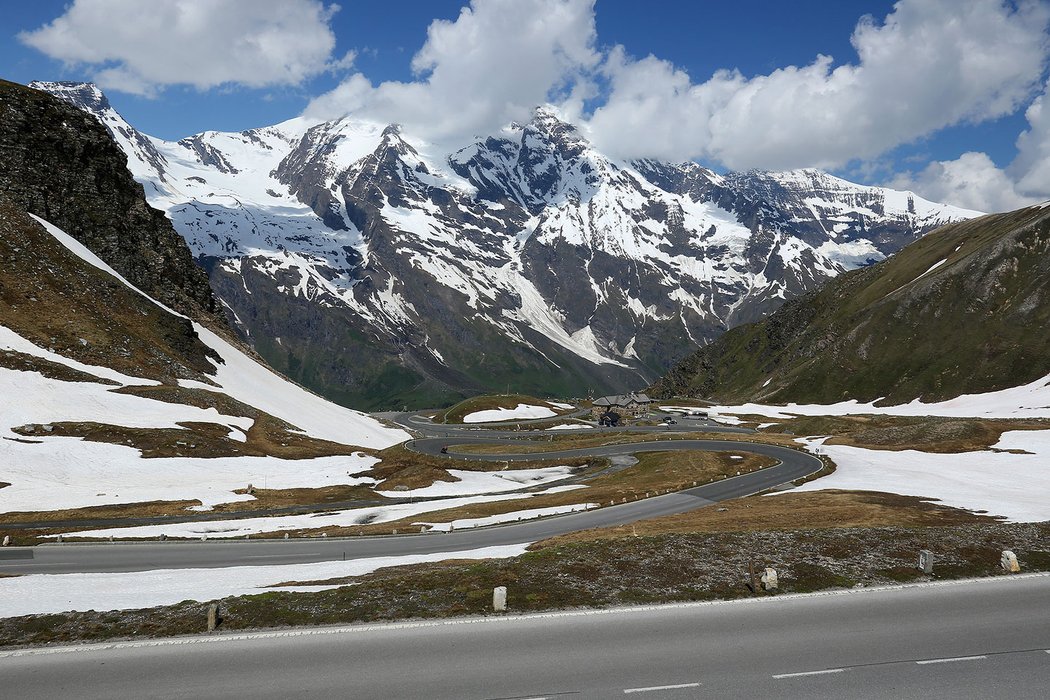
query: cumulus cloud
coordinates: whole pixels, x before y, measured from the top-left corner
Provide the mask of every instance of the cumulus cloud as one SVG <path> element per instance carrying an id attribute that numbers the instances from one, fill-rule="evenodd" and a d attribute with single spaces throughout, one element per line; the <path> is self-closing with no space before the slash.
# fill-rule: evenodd
<path id="1" fill-rule="evenodd" d="M 915 190 L 925 197 L 987 212 L 1006 211 L 1050 199 L 1050 110 L 1047 106 L 1050 83 L 1048 81 L 1043 93 L 1030 104 L 1025 113 L 1029 126 L 1017 139 L 1017 157 L 1005 168 L 999 168 L 988 155 L 982 152 L 968 152 L 953 160 L 932 162 L 918 173 L 901 173 L 892 180 L 891 186 Z"/>
<path id="2" fill-rule="evenodd" d="M 430 25 L 426 41 L 411 63 L 417 79 L 410 82 L 385 82 L 375 86 L 360 72 L 349 77 L 336 88 L 310 102 L 304 114 L 309 117 L 331 119 L 348 113 L 385 122 L 399 122 L 421 137 L 436 141 L 449 141 L 489 133 L 514 120 L 526 118 L 535 106 L 552 100 L 577 104 L 592 90 L 587 75 L 602 59 L 594 47 L 596 37 L 593 0 L 473 0 L 454 21 L 437 20 Z"/>
<path id="3" fill-rule="evenodd" d="M 936 201 L 946 202 L 978 211 L 991 212 L 1011 210 L 1033 203 L 1033 199 L 1019 193 L 1014 182 L 984 152 L 968 152 L 954 160 L 932 162 L 917 174 L 899 174 L 888 184 L 895 188 L 915 191 L 924 197 Z"/>
<path id="4" fill-rule="evenodd" d="M 668 62 L 652 56 L 636 61 L 619 48 L 612 51 L 603 68 L 611 89 L 607 102 L 595 111 L 589 125 L 593 138 L 607 149 L 626 157 L 696 158 L 716 161 L 732 168 L 838 167 L 854 159 L 872 158 L 889 149 L 960 122 L 989 120 L 1015 111 L 1031 96 L 1045 68 L 1048 9 L 1044 3 L 1024 2 L 1016 6 L 1000 0 L 901 0 L 881 23 L 870 17 L 861 18 L 851 38 L 859 61 L 835 67 L 832 57 L 818 56 L 809 66 L 781 68 L 767 75 L 746 78 L 737 71 L 721 71 L 700 84 Z"/>
<path id="5" fill-rule="evenodd" d="M 202 0 L 75 0 L 61 16 L 40 28 L 18 34 L 22 42 L 68 64 L 88 66 L 95 81 L 105 88 L 149 96 L 165 85 L 186 84 L 202 89 L 231 84 L 255 87 L 298 84 L 328 67 L 336 39 L 328 23 L 338 6 L 326 6 L 317 0 L 253 0 L 246 2 Z M 346 65 L 353 59 L 350 53 L 336 64 Z"/>

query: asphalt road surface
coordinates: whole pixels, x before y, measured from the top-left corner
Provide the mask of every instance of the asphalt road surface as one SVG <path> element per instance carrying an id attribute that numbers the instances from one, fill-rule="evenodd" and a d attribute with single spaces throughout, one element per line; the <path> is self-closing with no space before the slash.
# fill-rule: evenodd
<path id="1" fill-rule="evenodd" d="M 796 450 L 771 445 L 729 441 L 675 440 L 594 448 L 583 453 L 606 456 L 649 450 L 690 450 L 749 451 L 780 459 L 779 465 L 674 493 L 572 514 L 493 527 L 442 533 L 373 537 L 273 540 L 227 540 L 81 544 L 73 543 L 0 549 L 0 574 L 139 571 L 157 569 L 286 564 L 455 551 L 531 542 L 579 530 L 625 524 L 644 519 L 685 512 L 717 502 L 768 490 L 818 470 L 822 465 L 818 458 Z M 426 441 L 427 446 L 441 445 Z"/>
<path id="2" fill-rule="evenodd" d="M 535 440 L 537 435 L 500 429 L 498 424 L 476 429 L 464 426 L 434 424 L 415 413 L 394 415 L 395 421 L 429 437 L 411 441 L 407 446 L 427 455 L 440 455 L 444 446 L 458 458 L 521 462 L 540 458 L 605 457 L 651 451 L 696 450 L 753 452 L 780 460 L 775 466 L 671 494 L 544 519 L 455 532 L 373 537 L 273 540 L 232 540 L 93 543 L 68 543 L 27 547 L 0 548 L 0 574 L 119 572 L 174 568 L 206 568 L 242 565 L 274 565 L 462 551 L 486 547 L 526 543 L 581 530 L 626 524 L 644 519 L 686 512 L 721 501 L 767 491 L 821 469 L 820 459 L 801 451 L 773 445 L 729 440 L 661 439 L 663 433 L 728 428 L 706 421 L 686 419 L 673 426 L 617 429 L 582 429 L 577 433 L 655 432 L 651 442 L 549 452 L 540 457 L 534 454 L 479 455 L 455 453 L 455 445 L 484 442 L 512 445 Z M 753 430 L 728 427 L 734 432 L 749 433 Z M 516 421 L 508 425 L 527 425 L 530 421 Z"/>
<path id="3" fill-rule="evenodd" d="M 715 603 L 393 625 L 303 629 L 293 631 L 136 642 L 115 645 L 0 652 L 0 695 L 15 698 L 287 698 L 294 697 L 488 700 L 514 698 L 763 698 L 1045 698 L 1050 687 L 1050 576 L 1039 575 L 909 587 Z"/>

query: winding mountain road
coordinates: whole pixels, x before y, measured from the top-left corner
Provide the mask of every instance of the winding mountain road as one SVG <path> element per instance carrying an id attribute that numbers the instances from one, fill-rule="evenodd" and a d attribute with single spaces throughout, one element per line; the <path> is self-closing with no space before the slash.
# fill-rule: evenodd
<path id="1" fill-rule="evenodd" d="M 603 457 L 669 450 L 693 451 L 698 450 L 749 452 L 774 458 L 780 463 L 764 469 L 677 492 L 598 509 L 525 522 L 453 532 L 391 536 L 318 539 L 136 542 L 132 543 L 70 543 L 0 549 L 0 574 L 140 571 L 158 569 L 290 564 L 377 557 L 464 551 L 479 548 L 526 543 L 581 530 L 625 524 L 639 520 L 685 512 L 726 500 L 762 492 L 811 474 L 823 466 L 818 457 L 793 449 L 768 444 L 729 440 L 657 439 L 645 442 L 545 452 L 543 458 Z M 408 447 L 427 455 L 440 455 L 443 447 L 483 442 L 507 445 L 523 444 L 520 431 L 476 430 L 447 426 L 424 429 L 413 421 L 418 432 L 442 432 L 442 437 L 426 437 L 409 442 Z M 536 454 L 515 453 L 494 455 L 458 453 L 450 449 L 450 457 L 484 460 L 520 462 L 538 459 Z M 683 426 L 678 430 L 697 431 L 697 424 Z"/>

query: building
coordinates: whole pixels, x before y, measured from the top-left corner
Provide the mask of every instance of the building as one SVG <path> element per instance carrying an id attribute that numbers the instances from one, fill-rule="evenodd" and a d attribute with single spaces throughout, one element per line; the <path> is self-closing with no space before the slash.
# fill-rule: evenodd
<path id="1" fill-rule="evenodd" d="M 606 396 L 597 399 L 592 402 L 592 417 L 596 420 L 617 424 L 622 418 L 629 417 L 638 418 L 648 414 L 651 406 L 655 402 L 643 393 L 629 393 L 631 394 Z M 608 420 L 614 415 L 616 420 Z"/>

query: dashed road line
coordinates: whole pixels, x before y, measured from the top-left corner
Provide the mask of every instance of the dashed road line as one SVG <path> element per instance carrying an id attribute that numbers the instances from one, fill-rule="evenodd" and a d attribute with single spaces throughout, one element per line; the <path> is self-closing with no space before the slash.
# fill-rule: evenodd
<path id="1" fill-rule="evenodd" d="M 669 690 L 692 688 L 700 687 L 700 682 L 691 682 L 693 683 L 688 683 L 669 685 L 624 689 L 624 694 L 628 694 L 649 692 Z"/>
<path id="2" fill-rule="evenodd" d="M 916 665 L 922 665 L 944 663 L 958 662 L 980 660 L 987 659 L 987 655 L 977 655 L 973 656 L 955 657 L 950 658 L 932 659 L 916 661 Z"/>
<path id="3" fill-rule="evenodd" d="M 772 678 L 776 679 L 780 679 L 831 674 L 842 673 L 847 669 L 841 668 L 835 668 L 833 669 L 829 669 L 812 671 L 778 674 L 773 675 Z"/>

